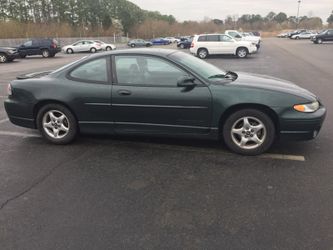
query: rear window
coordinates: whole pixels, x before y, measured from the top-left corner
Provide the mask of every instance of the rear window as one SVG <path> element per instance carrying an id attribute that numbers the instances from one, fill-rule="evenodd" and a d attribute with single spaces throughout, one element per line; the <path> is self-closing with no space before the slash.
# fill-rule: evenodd
<path id="1" fill-rule="evenodd" d="M 198 38 L 198 42 L 205 41 L 207 40 L 206 37 L 207 36 L 201 36 Z"/>

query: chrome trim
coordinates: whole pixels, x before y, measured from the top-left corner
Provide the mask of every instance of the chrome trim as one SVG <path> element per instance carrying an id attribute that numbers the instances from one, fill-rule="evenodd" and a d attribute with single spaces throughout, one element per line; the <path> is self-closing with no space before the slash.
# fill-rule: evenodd
<path id="1" fill-rule="evenodd" d="M 115 122 L 97 121 L 79 121 L 79 124 L 99 124 L 118 125 L 130 125 L 147 126 L 166 127 L 184 128 L 203 129 L 211 129 L 216 130 L 217 128 L 206 127 L 196 126 L 177 125 L 163 124 L 145 123 L 126 122 Z"/>
<path id="2" fill-rule="evenodd" d="M 111 103 L 85 103 L 85 105 L 100 106 L 112 106 Z"/>
<path id="3" fill-rule="evenodd" d="M 123 107 L 138 107 L 155 108 L 172 108 L 189 109 L 208 109 L 208 107 L 202 106 L 189 106 L 171 105 L 151 105 L 133 104 L 112 104 L 112 106 Z"/>

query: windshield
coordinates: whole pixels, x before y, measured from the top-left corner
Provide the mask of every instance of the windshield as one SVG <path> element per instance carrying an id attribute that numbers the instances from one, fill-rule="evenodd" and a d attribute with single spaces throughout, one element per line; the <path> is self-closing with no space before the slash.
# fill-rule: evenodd
<path id="1" fill-rule="evenodd" d="M 194 56 L 181 52 L 177 52 L 170 55 L 171 58 L 174 59 L 181 64 L 197 73 L 208 81 L 218 81 L 226 75 L 225 71 Z M 218 76 L 220 77 L 215 77 Z"/>

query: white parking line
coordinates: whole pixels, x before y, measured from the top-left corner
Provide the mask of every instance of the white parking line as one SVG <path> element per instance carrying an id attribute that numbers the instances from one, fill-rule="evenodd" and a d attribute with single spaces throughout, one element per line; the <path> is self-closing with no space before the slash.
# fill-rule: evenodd
<path id="1" fill-rule="evenodd" d="M 3 99 L 7 98 L 7 96 L 0 96 L 0 98 L 4 98 Z"/>
<path id="2" fill-rule="evenodd" d="M 220 154 L 222 153 L 228 155 L 233 155 L 232 153 L 227 151 L 214 149 L 199 149 L 195 147 L 187 146 L 180 146 L 176 145 L 174 146 L 159 144 L 150 143 L 142 142 L 135 142 L 135 144 L 138 144 L 142 146 L 145 145 L 148 147 L 157 149 L 166 150 L 174 150 L 179 151 L 190 152 L 210 154 Z M 303 162 L 305 161 L 305 157 L 300 155 L 296 155 L 276 154 L 263 154 L 255 157 L 258 157 L 256 158 L 271 159 L 282 160 L 295 161 L 299 161 Z M 12 136 L 24 138 L 37 138 L 42 137 L 38 134 L 26 133 L 16 132 L 4 131 L 0 131 L 0 136 Z M 128 142 L 121 142 L 118 144 L 126 144 L 130 142 Z"/>
<path id="3" fill-rule="evenodd" d="M 16 132 L 4 131 L 0 131 L 0 135 L 7 136 L 12 136 L 25 138 L 34 137 L 41 137 L 40 135 L 36 134 L 24 133 Z"/>
<path id="4" fill-rule="evenodd" d="M 10 120 L 7 118 L 0 120 L 0 124 L 4 123 Z"/>

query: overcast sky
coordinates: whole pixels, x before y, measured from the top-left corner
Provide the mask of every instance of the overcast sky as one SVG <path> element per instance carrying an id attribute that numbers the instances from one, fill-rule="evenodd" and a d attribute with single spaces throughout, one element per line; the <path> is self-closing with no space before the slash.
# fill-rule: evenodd
<path id="1" fill-rule="evenodd" d="M 265 17 L 270 11 L 279 12 L 285 12 L 288 16 L 297 15 L 297 7 L 298 5 L 297 0 L 129 0 L 143 9 L 155 11 L 159 11 L 163 14 L 174 15 L 178 21 L 191 20 L 195 20 L 199 21 L 204 19 L 206 17 L 224 19 L 229 15 L 236 15 L 240 16 L 243 14 L 259 14 Z M 311 16 L 318 16 L 322 18 L 325 23 L 333 8 L 333 0 L 302 0 L 300 7 L 300 16 L 304 15 Z"/>

